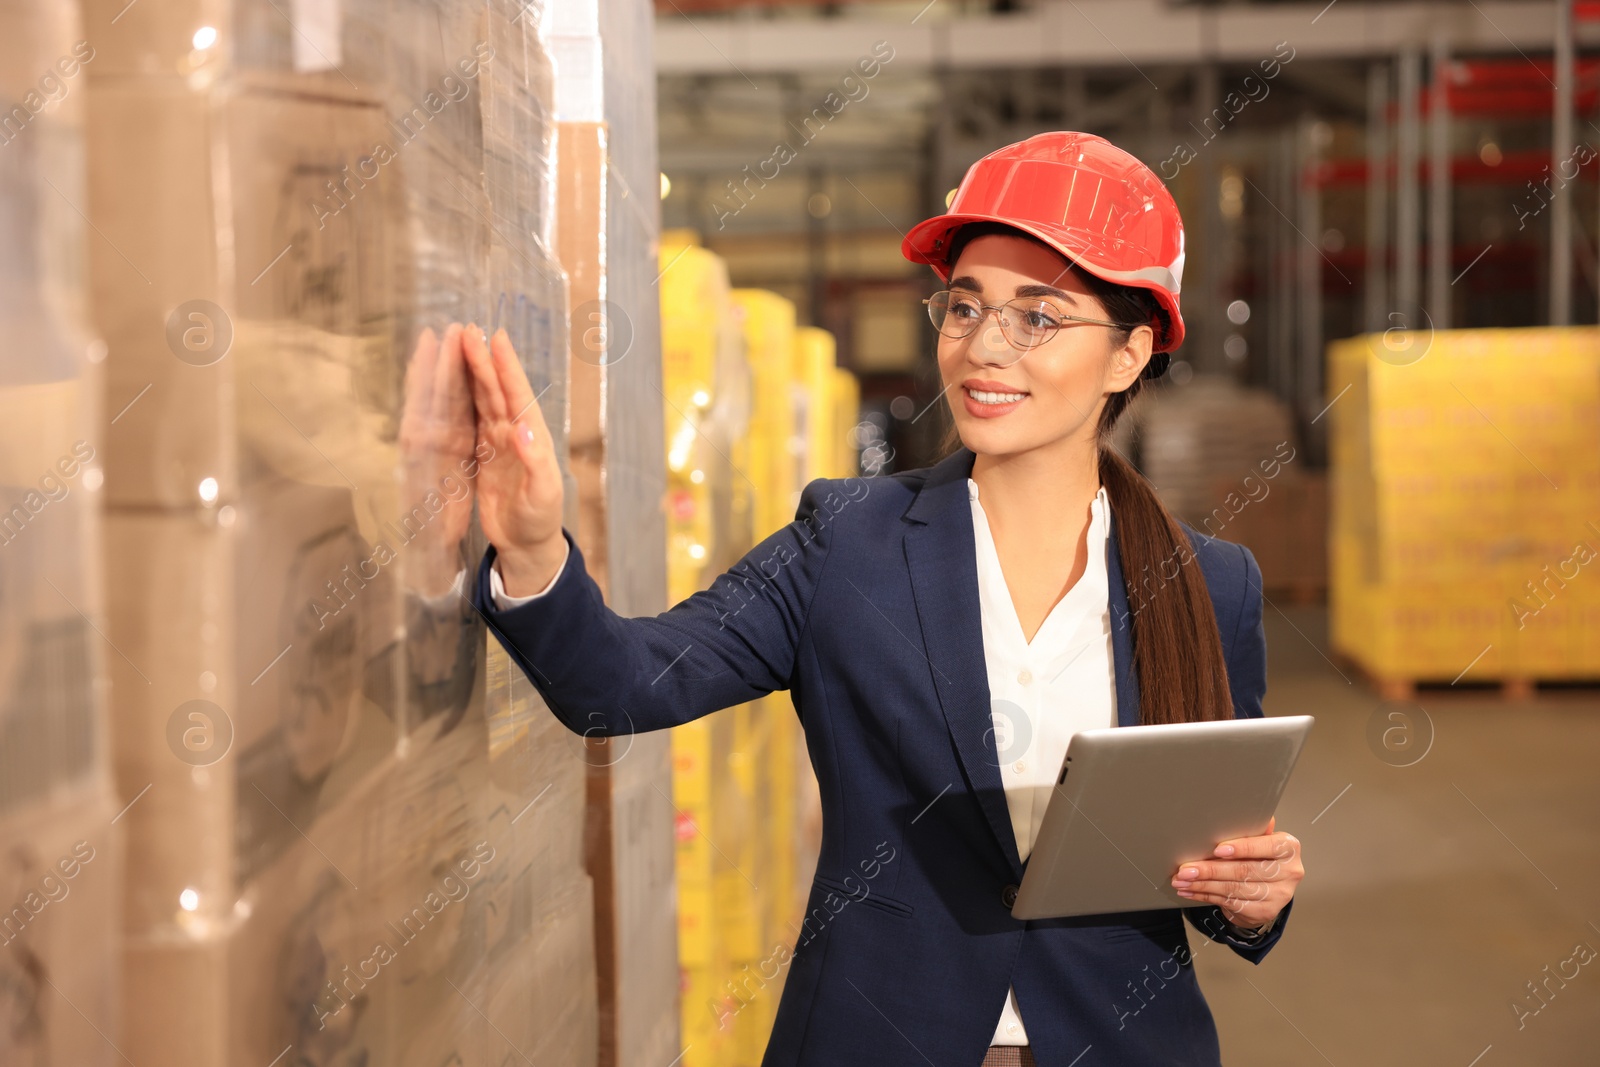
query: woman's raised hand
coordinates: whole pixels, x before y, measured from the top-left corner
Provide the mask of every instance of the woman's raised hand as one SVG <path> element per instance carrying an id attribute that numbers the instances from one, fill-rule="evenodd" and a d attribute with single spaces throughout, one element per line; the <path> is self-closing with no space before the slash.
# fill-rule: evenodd
<path id="1" fill-rule="evenodd" d="M 507 595 L 522 596 L 540 591 L 555 575 L 565 555 L 562 527 L 564 488 L 552 437 L 506 332 L 502 329 L 486 340 L 479 326 L 467 326 L 462 342 L 472 376 L 480 467 L 477 483 L 480 521 L 488 541 L 495 546 L 500 573 Z"/>

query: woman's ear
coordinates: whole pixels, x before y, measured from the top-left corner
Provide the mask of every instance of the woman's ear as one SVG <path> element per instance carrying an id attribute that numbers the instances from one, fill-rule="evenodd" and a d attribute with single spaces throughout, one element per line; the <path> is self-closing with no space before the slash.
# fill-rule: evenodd
<path id="1" fill-rule="evenodd" d="M 1154 333 L 1150 325 L 1140 325 L 1132 329 L 1126 342 L 1112 353 L 1112 360 L 1106 388 L 1110 392 L 1120 392 L 1132 385 L 1140 376 L 1149 362 L 1153 353 Z"/>

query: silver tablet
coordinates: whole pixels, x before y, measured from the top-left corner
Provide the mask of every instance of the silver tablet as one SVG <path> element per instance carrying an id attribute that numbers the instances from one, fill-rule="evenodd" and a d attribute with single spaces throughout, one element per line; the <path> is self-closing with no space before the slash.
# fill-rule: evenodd
<path id="1" fill-rule="evenodd" d="M 1216 845 L 1227 838 L 1264 834 L 1314 721 L 1310 715 L 1089 729 L 1074 734 L 1046 809 L 1011 914 L 1019 920 L 1198 906 L 1196 901 L 1176 895 L 1169 882 L 1182 862 L 1211 858 Z"/>

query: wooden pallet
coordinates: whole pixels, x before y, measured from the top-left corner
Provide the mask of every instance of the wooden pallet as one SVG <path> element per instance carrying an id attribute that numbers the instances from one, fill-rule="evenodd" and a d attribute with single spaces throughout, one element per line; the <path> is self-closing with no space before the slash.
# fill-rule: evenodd
<path id="1" fill-rule="evenodd" d="M 1296 582 L 1268 586 L 1264 592 L 1266 597 L 1278 606 L 1302 606 L 1320 604 L 1326 604 L 1328 595 L 1326 581 L 1305 580 Z"/>
<path id="2" fill-rule="evenodd" d="M 1506 703 L 1527 703 L 1538 698 L 1541 679 L 1529 676 L 1511 676 L 1488 680 L 1480 679 L 1459 683 L 1437 678 L 1414 678 L 1389 676 L 1376 674 L 1346 655 L 1337 654 L 1333 657 L 1343 670 L 1356 675 L 1384 701 L 1414 703 L 1419 696 L 1446 695 L 1453 697 L 1478 697 L 1495 696 Z M 1600 695 L 1600 678 L 1585 680 L 1561 679 L 1542 680 L 1548 685 L 1558 685 L 1564 688 L 1594 689 Z"/>
<path id="3" fill-rule="evenodd" d="M 1528 702 L 1534 699 L 1537 689 L 1537 680 L 1521 677 L 1500 679 L 1487 686 L 1478 682 L 1463 686 L 1441 681 L 1386 677 L 1367 676 L 1366 680 L 1382 700 L 1394 702 L 1414 702 L 1419 692 L 1448 692 L 1462 696 L 1496 694 L 1505 702 Z"/>

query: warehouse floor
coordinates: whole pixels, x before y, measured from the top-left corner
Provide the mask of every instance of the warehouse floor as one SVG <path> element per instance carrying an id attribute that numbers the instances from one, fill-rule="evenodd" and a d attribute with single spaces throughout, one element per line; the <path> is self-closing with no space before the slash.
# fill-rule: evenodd
<path id="1" fill-rule="evenodd" d="M 1326 613 L 1322 607 L 1268 609 L 1269 714 L 1311 713 L 1318 719 L 1279 813 L 1278 826 L 1302 839 L 1307 870 L 1285 937 L 1258 968 L 1191 933 L 1200 979 L 1215 1014 L 1228 1067 L 1329 1064 L 1377 1067 L 1426 1064 L 1558 1067 L 1600 1060 L 1600 769 L 1600 690 L 1542 691 L 1534 702 L 1508 703 L 1489 693 L 1422 692 L 1417 701 L 1433 722 L 1434 742 L 1420 762 L 1391 767 L 1369 748 L 1368 725 L 1380 703 L 1349 670 L 1328 660 Z"/>

